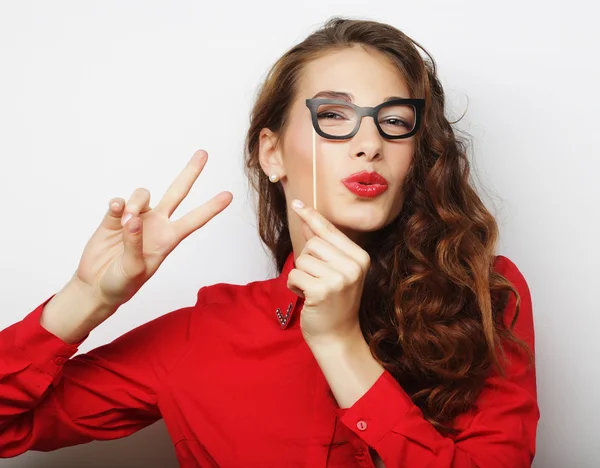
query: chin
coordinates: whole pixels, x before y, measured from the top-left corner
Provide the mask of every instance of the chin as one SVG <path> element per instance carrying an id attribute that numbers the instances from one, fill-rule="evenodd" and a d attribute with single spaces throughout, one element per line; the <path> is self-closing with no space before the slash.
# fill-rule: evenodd
<path id="1" fill-rule="evenodd" d="M 377 231 L 383 228 L 389 223 L 387 213 L 366 213 L 359 209 L 354 210 L 347 210 L 355 212 L 338 213 L 328 219 L 337 227 L 337 228 L 348 236 L 352 238 L 349 234 L 353 233 L 357 234 Z"/>

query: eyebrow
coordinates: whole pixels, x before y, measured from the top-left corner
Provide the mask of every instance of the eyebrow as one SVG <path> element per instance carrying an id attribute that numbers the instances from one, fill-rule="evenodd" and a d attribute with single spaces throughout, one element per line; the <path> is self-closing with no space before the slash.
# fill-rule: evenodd
<path id="1" fill-rule="evenodd" d="M 344 100 L 349 102 L 353 102 L 354 96 L 350 93 L 339 91 L 328 90 L 324 90 L 317 93 L 313 96 L 313 100 L 315 98 L 321 97 L 333 99 L 339 99 Z M 400 99 L 407 99 L 406 97 L 396 96 L 390 96 L 385 98 L 383 102 L 386 102 L 391 100 Z"/>

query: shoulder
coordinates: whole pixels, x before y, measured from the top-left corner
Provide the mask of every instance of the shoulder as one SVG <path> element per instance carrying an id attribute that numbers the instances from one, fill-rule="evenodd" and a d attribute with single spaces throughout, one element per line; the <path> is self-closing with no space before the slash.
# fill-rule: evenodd
<path id="1" fill-rule="evenodd" d="M 216 306 L 221 308 L 249 301 L 255 302 L 255 301 L 268 298 L 270 289 L 270 284 L 272 280 L 260 280 L 243 284 L 227 283 L 223 282 L 210 285 L 204 286 L 198 290 L 196 306 L 198 308 Z"/>
<path id="2" fill-rule="evenodd" d="M 232 310 L 240 310 L 240 305 L 265 290 L 265 282 L 258 281 L 242 285 L 237 284 L 219 283 L 201 287 L 196 294 L 196 303 L 192 304 L 166 312 L 136 327 L 120 337 L 116 341 L 126 346 L 144 347 L 156 350 L 163 350 L 168 354 L 178 353 L 180 349 L 188 347 L 194 341 L 199 322 L 203 320 L 206 315 L 213 315 L 213 311 L 220 313 Z"/>
<path id="3" fill-rule="evenodd" d="M 193 324 L 195 329 L 229 324 L 234 322 L 238 325 L 242 322 L 250 320 L 270 309 L 271 296 L 273 279 L 253 281 L 245 284 L 238 284 L 222 282 L 204 286 L 197 292 L 197 299 L 194 309 Z"/>
<path id="4" fill-rule="evenodd" d="M 496 255 L 494 263 L 494 269 L 496 272 L 501 274 L 515 286 L 518 290 L 519 288 L 528 289 L 528 285 L 526 281 L 524 276 L 516 264 L 509 258 L 505 256 L 501 255 Z"/>
<path id="5" fill-rule="evenodd" d="M 506 278 L 512 285 L 518 294 L 518 298 L 513 294 L 509 292 L 508 300 L 504 312 L 504 321 L 509 327 L 518 311 L 516 323 L 513 331 L 526 341 L 533 342 L 533 313 L 531 292 L 528 283 L 523 274 L 516 264 L 509 258 L 499 254 L 495 259 L 494 266 L 494 270 Z"/>

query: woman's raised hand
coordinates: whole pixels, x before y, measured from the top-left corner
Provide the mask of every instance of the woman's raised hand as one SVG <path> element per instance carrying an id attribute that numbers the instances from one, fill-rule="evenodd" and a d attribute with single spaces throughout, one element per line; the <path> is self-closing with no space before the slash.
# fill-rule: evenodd
<path id="1" fill-rule="evenodd" d="M 222 192 L 173 222 L 170 217 L 187 195 L 204 167 L 208 156 L 205 151 L 199 150 L 193 156 L 186 166 L 172 183 L 160 201 L 154 208 L 150 208 L 150 192 L 143 188 L 136 189 L 127 202 L 122 198 L 115 198 L 110 201 L 108 210 L 99 226 L 86 245 L 73 280 L 81 283 L 85 288 L 89 288 L 101 303 L 109 306 L 118 307 L 131 299 L 142 286 L 155 272 L 172 250 L 185 238 L 200 228 L 229 205 L 232 199 L 231 192 Z"/>

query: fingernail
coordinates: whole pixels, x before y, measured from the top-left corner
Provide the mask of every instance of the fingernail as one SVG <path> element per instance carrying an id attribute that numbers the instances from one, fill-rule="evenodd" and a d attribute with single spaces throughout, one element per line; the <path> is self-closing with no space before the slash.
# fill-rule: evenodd
<path id="1" fill-rule="evenodd" d="M 133 215 L 131 213 L 127 213 L 122 219 L 121 222 L 122 226 L 123 226 L 131 219 Z"/>
<path id="2" fill-rule="evenodd" d="M 304 203 L 301 200 L 295 199 L 292 202 L 292 206 L 297 209 L 300 209 L 304 207 Z"/>

